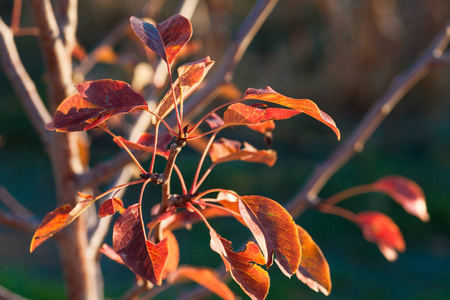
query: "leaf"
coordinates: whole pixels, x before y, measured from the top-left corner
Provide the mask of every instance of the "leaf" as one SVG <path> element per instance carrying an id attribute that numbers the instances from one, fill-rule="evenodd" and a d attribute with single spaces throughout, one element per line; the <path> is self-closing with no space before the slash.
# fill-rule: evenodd
<path id="1" fill-rule="evenodd" d="M 114 138 L 114 142 L 121 147 L 123 147 L 117 139 L 120 139 L 129 149 L 152 153 L 154 150 L 155 135 L 150 133 L 143 133 L 139 138 L 137 142 L 133 143 L 119 136 L 117 138 Z M 170 151 L 166 148 L 171 143 L 172 137 L 169 133 L 163 133 L 158 135 L 158 140 L 156 154 L 166 158 L 168 157 Z"/>
<path id="2" fill-rule="evenodd" d="M 239 209 L 242 217 L 258 243 L 267 261 L 266 265 L 269 267 L 273 264 L 273 253 L 276 256 L 275 261 L 283 273 L 289 277 L 296 272 L 300 264 L 302 254 L 301 247 L 296 226 L 290 214 L 279 204 L 275 201 L 265 197 L 259 196 L 241 196 L 239 203 Z"/>
<path id="3" fill-rule="evenodd" d="M 144 43 L 146 45 L 170 65 L 182 48 L 190 39 L 192 35 L 192 27 L 190 21 L 182 15 L 177 14 L 162 22 L 156 25 L 151 24 L 133 16 L 130 19 L 131 26 L 136 34 Z"/>
<path id="4" fill-rule="evenodd" d="M 272 150 L 258 150 L 249 144 L 244 141 L 244 147 L 242 150 L 240 142 L 223 138 L 221 138 L 212 144 L 209 150 L 210 157 L 213 163 L 222 163 L 231 161 L 240 160 L 248 162 L 259 163 L 264 163 L 270 167 L 274 165 L 277 159 L 276 151 Z"/>
<path id="5" fill-rule="evenodd" d="M 357 214 L 357 221 L 363 233 L 365 239 L 370 242 L 376 243 L 383 255 L 390 261 L 395 261 L 398 257 L 398 252 L 405 252 L 405 242 L 400 230 L 391 218 L 381 213 L 373 211 L 367 211 Z"/>
<path id="6" fill-rule="evenodd" d="M 115 214 L 117 211 L 121 214 L 125 211 L 122 200 L 118 198 L 111 198 L 113 199 L 108 199 L 103 202 L 99 208 L 98 213 L 98 217 L 100 217 L 100 218 Z"/>
<path id="7" fill-rule="evenodd" d="M 319 247 L 313 240 L 306 230 L 298 225 L 297 226 L 298 233 L 302 250 L 302 257 L 300 266 L 296 272 L 297 278 L 307 285 L 313 290 L 317 292 L 321 291 L 324 295 L 329 295 L 331 291 L 331 284 L 330 271 L 328 263 Z"/>
<path id="8" fill-rule="evenodd" d="M 287 119 L 302 112 L 292 109 L 274 108 L 263 108 L 251 106 L 240 103 L 237 103 L 230 105 L 224 113 L 223 118 L 227 126 L 246 125 L 258 124 L 263 122 L 275 120 L 280 120 Z"/>
<path id="9" fill-rule="evenodd" d="M 224 122 L 224 121 L 221 117 L 214 113 L 213 113 L 205 119 L 205 121 L 210 127 L 213 130 L 217 128 L 221 127 L 226 124 Z"/>
<path id="10" fill-rule="evenodd" d="M 168 256 L 166 264 L 163 271 L 163 278 L 165 278 L 170 274 L 176 271 L 178 268 L 180 258 L 180 254 L 179 245 L 177 240 L 174 234 L 169 230 L 165 230 L 163 235 L 167 238 L 168 242 Z"/>
<path id="11" fill-rule="evenodd" d="M 211 243 L 211 248 L 221 256 L 227 269 L 231 274 L 232 278 L 239 284 L 242 289 L 250 298 L 255 300 L 264 299 L 267 295 L 270 283 L 270 280 L 267 272 L 259 266 L 265 264 L 265 260 L 258 246 L 252 242 L 247 243 L 245 250 L 237 253 L 231 250 L 231 242 L 221 237 L 212 229 L 210 229 Z"/>
<path id="12" fill-rule="evenodd" d="M 87 130 L 99 125 L 113 115 L 121 113 L 127 113 L 137 109 L 147 110 L 148 107 L 143 97 L 137 93 L 125 82 L 107 79 L 103 80 L 89 81 L 75 85 L 79 93 L 72 95 L 63 100 L 57 109 L 54 115 L 53 122 L 47 125 L 47 129 L 62 132 L 80 131 Z"/>
<path id="13" fill-rule="evenodd" d="M 65 223 L 69 213 L 71 210 L 71 206 L 68 204 L 54 210 L 54 211 L 47 213 L 43 220 L 41 224 L 37 229 L 32 239 L 30 247 L 30 253 L 32 252 L 40 245 L 52 236 L 50 233 L 61 227 Z"/>
<path id="14" fill-rule="evenodd" d="M 249 88 L 245 93 L 244 99 L 254 99 L 273 103 L 277 104 L 305 113 L 323 123 L 332 129 L 340 140 L 340 132 L 332 118 L 318 108 L 318 107 L 313 101 L 306 99 L 298 99 L 290 98 L 278 93 L 269 87 L 266 87 L 262 89 L 257 89 Z"/>
<path id="15" fill-rule="evenodd" d="M 163 240 L 158 244 L 154 244 L 146 240 L 140 216 L 139 204 L 135 204 L 126 209 L 114 225 L 113 234 L 113 245 L 114 249 L 121 257 L 124 263 L 138 275 L 148 280 L 156 285 L 161 285 L 163 270 L 168 258 L 168 242 L 167 238 Z"/>
<path id="16" fill-rule="evenodd" d="M 272 132 L 275 128 L 275 122 L 272 120 L 261 123 L 253 124 L 251 125 L 247 125 L 247 127 L 255 131 L 265 134 L 268 132 Z"/>
<path id="17" fill-rule="evenodd" d="M 181 99 L 186 100 L 192 93 L 200 84 L 206 75 L 213 65 L 214 61 L 210 60 L 209 56 L 200 60 L 182 65 L 178 69 L 178 78 L 173 85 L 175 93 L 177 105 L 180 103 Z M 170 111 L 174 109 L 173 100 L 173 94 L 171 88 L 169 90 L 154 111 L 159 117 L 164 118 Z"/>
<path id="18" fill-rule="evenodd" d="M 106 244 L 103 244 L 101 248 L 100 247 L 99 252 L 103 254 L 110 259 L 120 264 L 125 265 L 121 257 L 115 252 L 113 248 Z"/>
<path id="19" fill-rule="evenodd" d="M 94 53 L 94 56 L 98 63 L 99 62 L 100 62 L 108 64 L 112 64 L 116 63 L 118 59 L 118 55 L 117 55 L 112 47 L 108 45 L 103 45 L 96 49 Z"/>
<path id="20" fill-rule="evenodd" d="M 374 188 L 379 192 L 385 193 L 398 203 L 409 213 L 419 218 L 424 222 L 429 221 L 429 216 L 426 205 L 425 198 L 423 191 L 417 183 L 405 177 L 392 175 L 392 176 L 383 177 L 371 185 Z"/>
<path id="21" fill-rule="evenodd" d="M 184 278 L 191 280 L 201 285 L 217 295 L 221 298 L 228 300 L 232 300 L 236 299 L 233 293 L 219 278 L 219 276 L 215 270 L 208 268 L 200 268 L 188 266 L 181 266 L 174 274 L 170 281 L 172 282 L 176 282 Z"/>

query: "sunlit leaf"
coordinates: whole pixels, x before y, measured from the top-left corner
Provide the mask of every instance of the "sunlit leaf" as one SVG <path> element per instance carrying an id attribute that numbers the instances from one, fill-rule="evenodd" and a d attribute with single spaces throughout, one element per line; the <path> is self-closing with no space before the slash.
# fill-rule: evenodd
<path id="1" fill-rule="evenodd" d="M 277 157 L 277 153 L 273 150 L 258 150 L 249 144 L 244 141 L 244 147 L 245 148 L 241 149 L 241 143 L 237 141 L 221 138 L 212 144 L 209 150 L 210 157 L 213 163 L 222 163 L 232 161 L 240 160 L 248 162 L 259 163 L 263 163 L 271 167 L 275 164 Z"/>
<path id="2" fill-rule="evenodd" d="M 30 247 L 30 252 L 32 252 L 40 245 L 52 236 L 52 232 L 59 228 L 66 222 L 68 215 L 71 210 L 71 206 L 68 204 L 54 210 L 54 211 L 50 212 L 44 217 L 43 221 L 36 231 L 32 239 Z"/>
<path id="3" fill-rule="evenodd" d="M 409 213 L 417 217 L 425 222 L 429 221 L 429 216 L 426 205 L 425 198 L 423 191 L 417 183 L 405 177 L 392 175 L 380 179 L 371 185 L 375 189 L 388 195 L 397 202 Z"/>
<path id="4" fill-rule="evenodd" d="M 118 59 L 118 55 L 117 55 L 112 47 L 108 45 L 103 45 L 95 50 L 94 55 L 95 59 L 99 62 L 103 63 L 112 64 L 116 63 Z"/>
<path id="5" fill-rule="evenodd" d="M 139 138 L 137 142 L 131 142 L 121 137 L 113 138 L 115 143 L 122 147 L 121 143 L 116 139 L 120 139 L 129 149 L 152 153 L 154 150 L 155 135 L 150 133 L 143 133 Z M 167 158 L 170 152 L 167 148 L 173 137 L 168 133 L 158 134 L 158 141 L 157 145 L 156 154 Z"/>
<path id="6" fill-rule="evenodd" d="M 281 105 L 309 115 L 314 118 L 323 123 L 332 129 L 340 140 L 340 132 L 332 118 L 318 108 L 318 107 L 313 101 L 305 99 L 298 99 L 290 98 L 278 93 L 269 87 L 266 87 L 262 89 L 247 89 L 245 94 L 244 99 L 252 99 L 264 101 L 273 103 Z"/>
<path id="7" fill-rule="evenodd" d="M 239 209 L 242 217 L 258 243 L 267 261 L 267 267 L 270 267 L 273 261 L 273 254 L 275 254 L 275 261 L 283 273 L 289 277 L 296 272 L 300 264 L 302 254 L 300 242 L 297 228 L 290 214 L 277 202 L 268 198 L 260 196 L 242 196 L 239 202 Z"/>
<path id="8" fill-rule="evenodd" d="M 405 242 L 400 230 L 391 218 L 379 212 L 371 211 L 357 213 L 357 221 L 363 233 L 365 239 L 370 242 L 376 243 L 383 255 L 390 261 L 395 261 L 398 256 L 398 252 L 405 252 Z"/>
<path id="9" fill-rule="evenodd" d="M 182 48 L 190 39 L 192 35 L 192 27 L 190 21 L 181 15 L 177 14 L 162 22 L 156 25 L 148 23 L 134 16 L 130 18 L 131 27 L 139 38 L 153 51 L 170 65 Z"/>
<path id="10" fill-rule="evenodd" d="M 324 295 L 329 295 L 331 288 L 331 284 L 330 271 L 328 263 L 319 247 L 313 240 L 306 230 L 297 225 L 302 251 L 302 256 L 301 263 L 296 273 L 298 279 L 309 286 L 313 290 L 317 292 L 320 290 Z"/>
<path id="11" fill-rule="evenodd" d="M 220 279 L 218 274 L 214 269 L 206 268 L 202 268 L 187 266 L 180 266 L 180 268 L 175 272 L 173 278 L 172 276 L 170 282 L 176 282 L 185 278 L 194 281 L 199 284 L 206 288 L 220 297 L 220 298 L 228 300 L 232 300 L 236 299 L 233 293 Z"/>
<path id="12" fill-rule="evenodd" d="M 210 60 L 209 56 L 200 60 L 182 65 L 178 69 L 178 79 L 174 83 L 174 88 L 177 104 L 178 105 L 180 103 L 181 99 L 186 100 L 195 90 L 200 84 L 206 75 L 213 65 L 214 61 Z M 173 100 L 173 94 L 170 88 L 164 97 L 160 102 L 154 111 L 159 117 L 164 118 L 170 111 L 174 109 Z"/>
<path id="13" fill-rule="evenodd" d="M 120 264 L 121 264 L 125 265 L 121 257 L 115 252 L 113 248 L 106 244 L 103 244 L 101 248 L 100 247 L 99 252 L 103 254 L 110 259 Z"/>
<path id="14" fill-rule="evenodd" d="M 147 110 L 148 107 L 143 97 L 137 93 L 125 82 L 107 79 L 103 80 L 89 81 L 75 85 L 80 94 L 74 94 L 63 100 L 55 112 L 53 122 L 47 125 L 47 129 L 52 129 L 63 132 L 80 131 L 87 130 L 99 125 L 113 115 L 121 113 L 127 113 L 137 109 Z"/>
<path id="15" fill-rule="evenodd" d="M 164 239 L 159 244 L 154 244 L 146 240 L 140 215 L 139 204 L 135 204 L 126 209 L 114 225 L 113 234 L 113 245 L 114 249 L 121 257 L 124 263 L 138 275 L 148 280 L 156 285 L 160 285 L 162 281 L 163 270 L 168 258 L 168 238 Z"/>
<path id="16" fill-rule="evenodd" d="M 98 215 L 100 218 L 115 214 L 116 212 L 123 213 L 124 209 L 122 200 L 118 198 L 112 198 L 104 201 L 99 208 L 98 213 Z"/>
<path id="17" fill-rule="evenodd" d="M 265 299 L 269 289 L 270 281 L 268 274 L 264 269 L 259 266 L 265 264 L 265 260 L 258 246 L 252 242 L 247 243 L 246 249 L 241 252 L 233 252 L 231 246 L 231 242 L 221 237 L 212 229 L 210 229 L 211 243 L 211 248 L 221 256 L 227 269 L 231 274 L 232 278 L 239 284 L 244 292 L 252 299 L 256 300 Z"/>
<path id="18" fill-rule="evenodd" d="M 290 118 L 293 116 L 297 115 L 302 112 L 297 110 L 292 109 L 276 108 L 263 108 L 251 106 L 240 103 L 237 103 L 230 105 L 224 113 L 223 117 L 225 124 L 229 126 L 258 124 L 264 122 L 274 120 L 281 120 Z"/>

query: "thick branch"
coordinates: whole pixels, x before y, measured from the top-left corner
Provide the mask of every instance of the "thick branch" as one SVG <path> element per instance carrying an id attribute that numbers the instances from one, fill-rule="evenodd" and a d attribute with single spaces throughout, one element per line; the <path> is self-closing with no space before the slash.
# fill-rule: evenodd
<path id="1" fill-rule="evenodd" d="M 286 207 L 294 218 L 301 214 L 308 204 L 314 204 L 320 191 L 333 175 L 350 159 L 356 154 L 362 151 L 366 142 L 398 103 L 410 89 L 420 81 L 424 76 L 428 74 L 431 68 L 436 65 L 434 61 L 442 55 L 450 40 L 450 21 L 434 40 L 428 49 L 411 67 L 395 78 L 386 92 L 377 100 L 358 125 L 348 139 L 338 147 L 326 161 L 319 165 L 303 187 L 288 203 Z"/>
<path id="2" fill-rule="evenodd" d="M 50 133 L 45 128 L 45 124 L 49 123 L 52 119 L 48 111 L 39 95 L 33 82 L 26 71 L 19 56 L 14 40 L 13 33 L 3 21 L 0 17 L 0 55 L 2 67 L 15 91 L 19 97 L 19 99 L 35 129 L 38 133 L 43 143 L 48 145 Z"/>

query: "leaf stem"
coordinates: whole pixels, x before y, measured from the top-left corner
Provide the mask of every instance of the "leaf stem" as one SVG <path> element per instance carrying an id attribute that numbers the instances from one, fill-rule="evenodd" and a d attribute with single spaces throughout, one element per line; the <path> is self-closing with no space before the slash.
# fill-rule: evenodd
<path id="1" fill-rule="evenodd" d="M 342 217 L 356 224 L 358 224 L 357 219 L 357 215 L 354 213 L 348 210 L 343 208 L 322 203 L 317 206 L 318 210 L 323 213 L 331 214 Z"/>
<path id="2" fill-rule="evenodd" d="M 188 208 L 192 209 L 194 212 L 198 214 L 205 224 L 210 230 L 213 230 L 212 226 L 209 223 L 205 217 L 195 206 L 188 202 L 187 204 L 186 204 Z"/>
<path id="3" fill-rule="evenodd" d="M 172 75 L 171 70 L 169 64 L 167 64 L 168 73 L 169 77 L 170 87 L 172 92 L 173 98 L 173 103 L 177 119 L 177 120 L 179 131 L 180 138 L 185 136 L 181 136 L 182 132 L 182 122 L 179 111 L 177 105 L 176 96 L 172 80 Z M 182 102 L 182 99 L 181 100 Z"/>
<path id="4" fill-rule="evenodd" d="M 212 207 L 223 210 L 230 213 L 231 215 L 236 216 L 240 218 L 241 218 L 241 215 L 234 211 L 230 209 L 223 206 L 211 203 L 205 202 L 201 202 L 198 200 L 194 201 L 191 201 L 195 204 L 199 205 L 203 205 L 207 206 Z"/>
<path id="5" fill-rule="evenodd" d="M 182 145 L 181 145 L 175 141 L 176 142 L 171 143 L 169 156 L 163 176 L 164 177 L 164 181 L 162 185 L 162 199 L 159 211 L 159 214 L 163 213 L 168 207 L 168 201 L 170 194 L 170 182 L 172 171 L 173 170 L 176 158 L 180 151 L 181 151 Z"/>
<path id="6" fill-rule="evenodd" d="M 218 131 L 216 131 L 211 137 L 203 152 L 202 156 L 197 167 L 197 168 L 192 184 L 190 191 L 190 194 L 194 194 L 198 187 L 197 183 L 201 169 L 202 166 L 206 156 L 213 142 L 217 135 Z M 203 181 L 204 180 L 200 181 L 203 182 Z"/>
<path id="7" fill-rule="evenodd" d="M 162 122 L 165 127 L 170 131 L 173 136 L 178 136 L 178 134 L 163 120 L 160 116 L 153 112 L 149 110 L 145 110 L 157 118 L 158 120 L 157 125 L 160 122 Z"/>
<path id="8" fill-rule="evenodd" d="M 153 173 L 156 158 L 157 146 L 158 141 L 159 127 L 159 123 L 160 125 L 159 121 L 156 125 L 155 123 L 155 134 L 154 147 L 152 155 L 151 164 L 149 169 L 149 173 Z"/>
<path id="9" fill-rule="evenodd" d="M 322 202 L 325 204 L 334 206 L 335 205 L 343 200 L 347 199 L 356 195 L 375 191 L 375 190 L 371 184 L 367 184 L 365 185 L 361 185 L 355 186 L 337 193 Z"/>

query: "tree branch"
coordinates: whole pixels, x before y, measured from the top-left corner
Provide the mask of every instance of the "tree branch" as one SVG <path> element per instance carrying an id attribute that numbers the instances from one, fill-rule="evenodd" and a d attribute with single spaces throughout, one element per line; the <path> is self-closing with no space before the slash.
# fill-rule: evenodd
<path id="1" fill-rule="evenodd" d="M 409 68 L 395 78 L 388 89 L 374 104 L 357 126 L 348 139 L 335 150 L 328 159 L 317 167 L 306 183 L 286 205 L 287 210 L 291 213 L 294 218 L 298 217 L 309 204 L 317 204 L 318 201 L 317 196 L 323 187 L 338 170 L 356 154 L 362 151 L 366 142 L 398 103 L 410 89 L 429 73 L 430 69 L 437 64 L 433 62 L 441 57 L 450 40 L 450 22 L 448 22 L 443 31 L 439 33 L 425 53 Z"/>
<path id="2" fill-rule="evenodd" d="M 50 134 L 45 128 L 45 124 L 50 123 L 52 119 L 48 111 L 38 93 L 35 85 L 29 76 L 24 67 L 20 58 L 14 41 L 14 37 L 12 32 L 0 17 L 0 56 L 2 67 L 10 82 L 19 98 L 22 105 L 35 129 L 39 135 L 43 144 L 47 146 L 49 142 Z"/>
<path id="3" fill-rule="evenodd" d="M 2 224 L 8 227 L 16 229 L 33 234 L 35 232 L 39 225 L 39 223 L 29 218 L 20 217 L 2 210 L 0 210 L 0 224 Z"/>
<path id="4" fill-rule="evenodd" d="M 1 286 L 0 287 L 0 299 L 17 300 L 27 300 L 27 299 L 20 296 L 12 292 Z"/>

